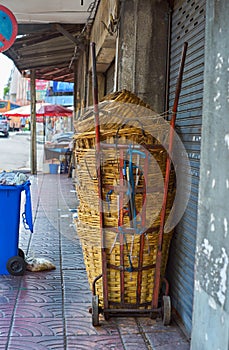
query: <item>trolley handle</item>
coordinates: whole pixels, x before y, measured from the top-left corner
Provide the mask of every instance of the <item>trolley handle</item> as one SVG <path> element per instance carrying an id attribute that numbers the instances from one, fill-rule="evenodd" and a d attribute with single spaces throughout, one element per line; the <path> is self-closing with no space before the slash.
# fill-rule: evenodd
<path id="1" fill-rule="evenodd" d="M 127 150 L 127 153 L 131 154 L 130 153 L 139 155 L 140 156 L 144 159 L 146 158 L 146 156 L 145 152 L 130 148 L 130 149 Z"/>

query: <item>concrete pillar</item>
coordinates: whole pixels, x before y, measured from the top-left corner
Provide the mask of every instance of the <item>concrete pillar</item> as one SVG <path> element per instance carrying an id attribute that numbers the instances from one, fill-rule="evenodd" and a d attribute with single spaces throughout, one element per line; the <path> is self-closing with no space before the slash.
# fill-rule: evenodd
<path id="1" fill-rule="evenodd" d="M 196 261 L 192 338 L 191 345 L 191 350 L 222 350 L 229 349 L 229 242 L 229 118 L 228 114 L 229 108 L 229 28 L 228 24 L 229 14 L 229 0 L 206 0 L 206 32 L 205 55 L 204 94 L 202 135 L 200 181 Z"/>
<path id="2" fill-rule="evenodd" d="M 126 0 L 121 4 L 120 21 L 119 61 L 118 90 L 125 88 L 135 93 L 152 107 L 156 111 L 160 113 L 165 111 L 165 96 L 166 74 L 167 47 L 168 27 L 168 14 L 169 6 L 166 0 Z"/>

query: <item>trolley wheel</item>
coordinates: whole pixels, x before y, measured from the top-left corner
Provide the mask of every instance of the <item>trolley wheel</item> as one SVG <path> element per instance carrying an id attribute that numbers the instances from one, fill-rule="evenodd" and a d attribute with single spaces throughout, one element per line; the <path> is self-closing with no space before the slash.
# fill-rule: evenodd
<path id="1" fill-rule="evenodd" d="M 15 276 L 19 276 L 23 275 L 26 269 L 26 264 L 24 260 L 21 256 L 14 256 L 9 259 L 8 260 L 6 265 L 7 269 L 10 274 Z"/>
<path id="2" fill-rule="evenodd" d="M 166 326 L 170 324 L 171 320 L 171 300 L 169 296 L 163 296 L 162 307 L 162 316 L 163 324 Z"/>
<path id="3" fill-rule="evenodd" d="M 24 251 L 20 248 L 18 248 L 18 256 L 23 258 L 24 260 L 25 258 L 25 256 Z"/>
<path id="4" fill-rule="evenodd" d="M 98 295 L 93 295 L 92 298 L 92 325 L 94 326 L 98 326 L 99 324 L 99 302 Z"/>
<path id="5" fill-rule="evenodd" d="M 104 316 L 104 318 L 107 322 L 110 318 L 110 317 L 108 313 L 104 312 L 103 314 Z"/>

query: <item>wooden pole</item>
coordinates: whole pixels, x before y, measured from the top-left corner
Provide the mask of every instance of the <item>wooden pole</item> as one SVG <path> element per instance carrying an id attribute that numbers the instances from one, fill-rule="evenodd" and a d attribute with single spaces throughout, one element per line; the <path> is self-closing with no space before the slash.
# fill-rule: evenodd
<path id="1" fill-rule="evenodd" d="M 78 66 L 76 60 L 74 63 L 74 97 L 73 102 L 74 100 L 73 108 L 74 106 L 73 113 L 73 117 L 71 118 L 72 122 L 71 129 L 73 132 L 74 128 L 74 122 L 75 122 L 77 118 L 76 114 L 78 101 L 77 100 L 77 86 L 78 88 L 77 79 L 77 72 Z"/>
<path id="2" fill-rule="evenodd" d="M 36 134 L 36 96 L 35 77 L 35 71 L 36 70 L 32 69 L 30 75 L 30 83 L 31 103 L 31 174 L 37 175 L 37 153 Z"/>

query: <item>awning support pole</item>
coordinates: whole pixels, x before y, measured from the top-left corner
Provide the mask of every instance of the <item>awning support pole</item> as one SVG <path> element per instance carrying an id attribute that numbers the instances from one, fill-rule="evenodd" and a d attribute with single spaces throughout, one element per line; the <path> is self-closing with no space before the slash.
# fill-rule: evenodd
<path id="1" fill-rule="evenodd" d="M 30 83 L 31 103 L 31 174 L 36 175 L 37 173 L 37 153 L 36 134 L 36 98 L 35 75 L 35 71 L 33 68 L 30 73 Z"/>

